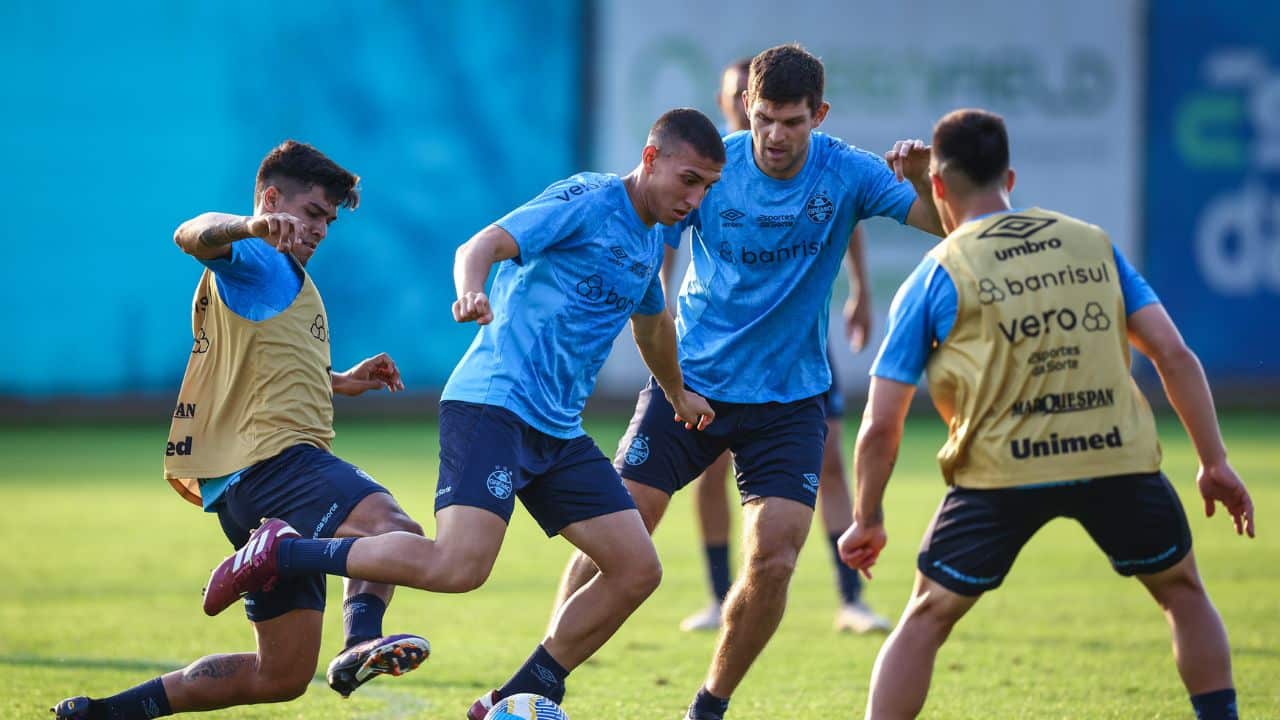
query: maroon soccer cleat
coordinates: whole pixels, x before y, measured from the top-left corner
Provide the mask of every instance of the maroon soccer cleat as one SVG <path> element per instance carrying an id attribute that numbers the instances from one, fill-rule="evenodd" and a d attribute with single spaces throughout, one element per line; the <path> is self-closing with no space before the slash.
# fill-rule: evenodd
<path id="1" fill-rule="evenodd" d="M 493 690 L 486 693 L 476 700 L 468 711 L 466 716 L 467 720 L 484 720 L 488 713 L 499 700 L 497 690 Z"/>
<path id="2" fill-rule="evenodd" d="M 233 604 L 250 592 L 270 591 L 278 580 L 277 548 L 281 539 L 291 537 L 300 537 L 299 533 L 286 522 L 278 519 L 264 519 L 262 523 L 250 536 L 246 544 L 226 559 L 213 571 L 204 593 L 203 608 L 207 615 L 214 616 Z"/>

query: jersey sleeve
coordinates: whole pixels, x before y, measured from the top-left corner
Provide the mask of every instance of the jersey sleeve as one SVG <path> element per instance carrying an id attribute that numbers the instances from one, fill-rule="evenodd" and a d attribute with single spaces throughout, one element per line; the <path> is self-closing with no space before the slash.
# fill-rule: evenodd
<path id="1" fill-rule="evenodd" d="M 648 315 L 654 315 L 662 312 L 666 309 L 665 302 L 665 294 L 661 279 L 661 272 L 655 272 L 636 311 L 637 314 Z"/>
<path id="2" fill-rule="evenodd" d="M 520 252 L 514 262 L 522 264 L 559 242 L 573 235 L 591 218 L 596 216 L 596 207 L 603 194 L 599 187 L 585 190 L 586 185 L 571 179 L 552 184 L 536 197 L 500 218 L 495 224 L 507 231 L 515 240 Z"/>
<path id="3" fill-rule="evenodd" d="M 1113 245 L 1114 257 L 1124 302 L 1126 316 L 1130 315 L 1149 305 L 1159 303 L 1159 298 L 1147 282 L 1127 260 L 1119 248 Z"/>
<path id="4" fill-rule="evenodd" d="M 932 257 L 926 257 L 900 287 L 890 308 L 888 330 L 870 372 L 873 376 L 913 385 L 917 383 L 925 368 L 929 356 L 935 346 L 944 341 L 954 325 L 958 304 L 955 286 L 947 271 Z"/>
<path id="5" fill-rule="evenodd" d="M 880 216 L 892 218 L 900 223 L 905 223 L 909 211 L 917 196 L 913 186 L 905 180 L 899 181 L 883 159 L 862 149 L 846 147 L 844 155 L 844 176 L 847 182 L 856 189 L 855 195 L 858 218 Z"/>
<path id="6" fill-rule="evenodd" d="M 224 288 L 232 288 L 234 293 L 254 304 L 265 301 L 265 297 L 283 294 L 293 297 L 301 285 L 290 259 L 260 238 L 252 237 L 232 242 L 230 255 L 199 261 L 209 268 Z"/>

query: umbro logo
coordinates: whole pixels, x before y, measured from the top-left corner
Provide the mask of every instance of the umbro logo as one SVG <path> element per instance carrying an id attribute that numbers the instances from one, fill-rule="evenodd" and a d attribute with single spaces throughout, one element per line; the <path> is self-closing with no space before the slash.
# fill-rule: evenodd
<path id="1" fill-rule="evenodd" d="M 723 220 L 722 227 L 740 227 L 743 225 L 738 221 L 746 217 L 746 213 L 737 209 L 731 208 L 718 213 Z"/>

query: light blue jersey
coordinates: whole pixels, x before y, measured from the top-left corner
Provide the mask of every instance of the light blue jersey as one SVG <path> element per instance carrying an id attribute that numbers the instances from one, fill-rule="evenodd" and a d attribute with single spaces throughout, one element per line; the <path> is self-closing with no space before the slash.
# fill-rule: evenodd
<path id="1" fill-rule="evenodd" d="M 832 382 L 827 353 L 830 294 L 855 223 L 870 216 L 887 216 L 903 223 L 917 194 L 908 182 L 899 182 L 881 158 L 822 133 L 812 131 L 807 159 L 799 175 L 784 181 L 766 176 L 754 162 L 750 132 L 742 131 L 725 138 L 727 160 L 720 181 L 710 189 L 700 208 L 677 226 L 659 228 L 665 242 L 677 247 L 682 230 L 691 226 L 692 260 L 680 290 L 677 319 L 681 364 L 688 387 L 709 398 L 734 403 L 788 402 L 825 393 Z"/>
<path id="2" fill-rule="evenodd" d="M 619 176 L 584 172 L 551 185 L 538 196 L 495 223 L 513 236 L 519 248 L 518 257 L 498 264 L 488 296 L 495 319 L 481 328 L 449 379 L 440 398 L 492 405 L 509 409 L 536 430 L 566 440 L 583 434 L 580 414 L 615 339 L 633 314 L 655 314 L 664 311 L 663 292 L 658 273 L 663 255 L 662 241 L 639 217 Z"/>

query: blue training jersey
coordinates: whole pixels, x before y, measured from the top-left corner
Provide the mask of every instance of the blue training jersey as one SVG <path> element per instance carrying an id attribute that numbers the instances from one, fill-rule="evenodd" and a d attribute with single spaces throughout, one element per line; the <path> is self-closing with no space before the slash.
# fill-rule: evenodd
<path id="1" fill-rule="evenodd" d="M 495 319 L 482 327 L 450 377 L 440 398 L 505 407 L 542 433 L 565 439 L 582 435 L 581 413 L 614 340 L 633 314 L 657 314 L 665 309 L 659 271 L 663 254 L 662 240 L 639 218 L 620 177 L 611 174 L 581 173 L 553 184 L 535 198 L 495 223 L 513 236 L 520 250 L 517 258 L 499 263 L 488 295 Z"/>
<path id="2" fill-rule="evenodd" d="M 681 361 L 686 383 L 694 391 L 717 400 L 740 403 L 788 402 L 824 393 L 832 383 L 827 351 L 830 294 L 854 226 L 863 218 L 885 215 L 903 223 L 917 194 L 908 182 L 899 182 L 881 158 L 820 132 L 812 131 L 805 166 L 794 178 L 779 181 L 764 174 L 754 162 L 750 132 L 742 131 L 725 138 L 727 160 L 720 181 L 710 189 L 700 208 L 676 226 L 662 227 L 657 231 L 669 245 L 677 246 L 683 229 L 691 227 L 692 259 L 679 293 L 677 321 Z"/>
<path id="3" fill-rule="evenodd" d="M 296 297 L 302 287 L 302 273 L 296 262 L 262 239 L 252 237 L 232 242 L 230 255 L 212 259 L 201 259 L 200 262 L 213 272 L 219 293 L 230 310 L 249 320 L 259 322 L 273 317 L 288 308 Z M 238 481 L 244 469 L 225 476 L 201 480 L 201 497 L 203 509 L 210 512 L 229 486 Z"/>
<path id="4" fill-rule="evenodd" d="M 887 332 L 870 371 L 870 375 L 912 385 L 918 382 L 935 347 L 945 341 L 954 324 L 958 310 L 957 291 L 949 273 L 932 257 L 926 256 L 899 288 L 891 305 Z M 1118 249 L 1112 247 L 1126 315 L 1130 315 L 1146 306 L 1160 302 L 1155 292 Z"/>

